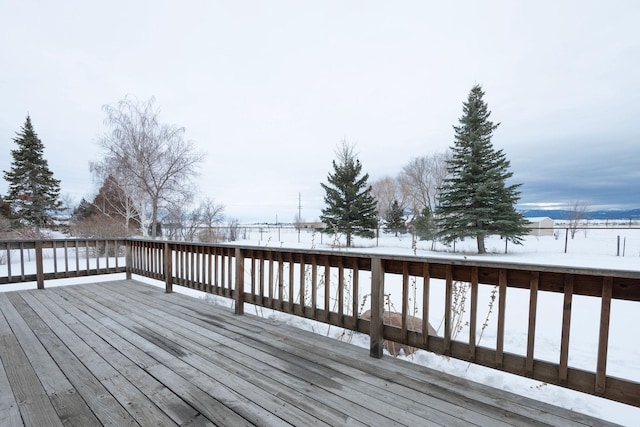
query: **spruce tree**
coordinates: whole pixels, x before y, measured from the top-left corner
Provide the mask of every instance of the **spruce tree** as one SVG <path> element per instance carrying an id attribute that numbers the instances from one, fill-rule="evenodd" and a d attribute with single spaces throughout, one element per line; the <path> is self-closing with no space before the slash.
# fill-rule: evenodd
<path id="1" fill-rule="evenodd" d="M 385 230 L 388 232 L 394 232 L 397 238 L 398 232 L 405 233 L 406 229 L 405 219 L 404 214 L 404 210 L 400 206 L 396 199 L 392 204 L 385 217 Z"/>
<path id="2" fill-rule="evenodd" d="M 74 223 L 84 220 L 88 218 L 96 213 L 96 209 L 94 205 L 89 202 L 84 198 L 82 198 L 79 204 L 74 210 L 72 214 L 71 221 Z"/>
<path id="3" fill-rule="evenodd" d="M 63 205 L 59 199 L 60 191 L 60 181 L 54 178 L 48 166 L 48 162 L 43 157 L 44 146 L 34 130 L 29 116 L 27 116 L 25 123 L 13 141 L 18 145 L 18 149 L 10 151 L 13 158 L 10 171 L 4 171 L 4 177 L 9 185 L 8 192 L 4 199 L 11 205 L 13 216 L 19 223 L 33 225 L 39 238 L 40 228 L 52 224 L 52 214 Z"/>
<path id="4" fill-rule="evenodd" d="M 435 227 L 433 215 L 429 207 L 425 207 L 420 214 L 415 217 L 413 221 L 413 225 L 415 230 L 416 236 L 421 240 L 433 240 L 436 236 L 436 227 Z"/>
<path id="5" fill-rule="evenodd" d="M 353 235 L 371 238 L 375 236 L 374 231 L 377 227 L 376 201 L 371 192 L 371 186 L 367 185 L 368 173 L 361 176 L 362 166 L 353 151 L 353 147 L 344 142 L 337 152 L 338 162 L 332 161 L 334 173 L 327 176 L 328 184 L 320 183 L 326 193 L 324 199 L 326 207 L 322 209 L 321 221 L 325 224 L 330 231 L 345 233 L 347 247 L 351 246 Z"/>
<path id="6" fill-rule="evenodd" d="M 463 103 L 463 114 L 459 121 L 459 126 L 454 126 L 455 138 L 451 159 L 447 163 L 448 177 L 443 181 L 436 213 L 440 236 L 445 243 L 464 237 L 476 237 L 479 254 L 486 253 L 485 244 L 485 237 L 489 235 L 498 235 L 519 244 L 528 230 L 523 216 L 515 210 L 515 205 L 519 199 L 519 188 L 521 184 L 507 185 L 506 181 L 514 174 L 509 171 L 510 164 L 502 150 L 495 150 L 491 142 L 493 131 L 499 126 L 488 119 L 491 113 L 483 99 L 484 92 L 478 84 L 470 91 L 467 102 Z"/>

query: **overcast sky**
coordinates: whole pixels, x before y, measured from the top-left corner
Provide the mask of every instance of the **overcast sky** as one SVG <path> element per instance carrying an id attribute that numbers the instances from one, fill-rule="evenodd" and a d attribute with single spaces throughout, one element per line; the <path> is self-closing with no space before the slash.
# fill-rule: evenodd
<path id="1" fill-rule="evenodd" d="M 252 221 L 293 221 L 301 194 L 303 219 L 316 220 L 324 203 L 320 183 L 325 181 L 341 139 L 352 143 L 372 181 L 387 175 L 395 177 L 411 158 L 444 150 L 453 144 L 453 130 L 472 85 L 481 83 L 493 120 L 500 123 L 492 142 L 510 158 L 514 182 L 522 182 L 520 207 L 561 206 L 575 199 L 590 199 L 593 208 L 640 208 L 640 1 L 461 1 L 451 2 L 401 1 L 62 1 L 0 1 L 0 171 L 9 169 L 14 137 L 29 113 L 55 177 L 62 181 L 62 192 L 77 201 L 96 192 L 87 164 L 101 156 L 95 140 L 104 132 L 102 105 L 113 104 L 129 93 L 143 100 L 155 95 L 163 121 L 185 127 L 187 137 L 207 154 L 199 179 L 201 194 L 225 204 L 227 217 Z M 7 183 L 0 176 L 0 194 L 6 193 Z"/>

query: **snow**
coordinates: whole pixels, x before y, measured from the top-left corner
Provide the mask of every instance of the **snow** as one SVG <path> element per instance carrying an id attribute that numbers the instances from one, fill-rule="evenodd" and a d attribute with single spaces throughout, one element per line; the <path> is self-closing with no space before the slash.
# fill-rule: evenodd
<path id="1" fill-rule="evenodd" d="M 585 267 L 591 269 L 612 269 L 640 272 L 640 228 L 579 230 L 574 239 L 568 238 L 565 251 L 565 229 L 559 226 L 559 236 L 528 236 L 522 246 L 508 244 L 506 255 L 504 239 L 488 238 L 486 244 L 488 255 L 475 255 L 475 240 L 471 239 L 456 243 L 456 251 L 437 244 L 435 252 L 431 250 L 431 242 L 418 242 L 413 249 L 411 236 L 381 235 L 378 240 L 355 239 L 355 248 L 344 249 L 342 238 L 304 231 L 299 234 L 294 230 L 286 229 L 246 233 L 247 240 L 232 243 L 243 245 L 343 251 L 382 254 L 486 260 L 536 265 Z M 415 363 L 623 425 L 636 425 L 640 415 L 640 408 L 622 404 L 434 354 L 421 350 L 412 355 L 399 357 Z M 630 326 L 640 324 L 639 303 L 613 300 L 611 310 L 611 326 L 609 340 L 607 374 L 640 382 L 640 346 L 635 338 L 637 334 Z M 573 296 L 569 358 L 569 366 L 595 371 L 600 305 L 599 298 Z M 562 315 L 562 296 L 541 293 L 539 297 L 535 343 L 535 358 L 557 362 L 560 344 Z M 505 352 L 526 355 L 528 311 L 528 290 L 507 289 L 506 331 L 504 345 Z M 244 311 L 284 322 L 291 325 L 368 348 L 369 342 L 368 336 L 354 333 L 320 323 L 270 310 L 248 305 Z M 435 280 L 431 287 L 430 323 L 440 331 L 444 307 L 444 289 Z M 493 286 L 480 285 L 478 323 L 482 323 L 488 312 Z M 489 325 L 482 333 L 480 344 L 491 348 L 496 342 L 496 307 L 489 317 Z M 207 299 L 215 304 L 232 306 L 231 300 L 175 286 L 176 291 Z M 401 297 L 394 282 L 385 280 L 385 292 L 391 293 L 392 303 L 399 307 Z M 82 278 L 47 281 L 47 286 L 85 283 L 94 279 Z M 455 339 L 465 341 L 469 331 L 465 323 L 468 319 L 468 308 L 461 319 L 462 328 Z M 31 284 L 3 285 L 0 290 L 34 288 Z M 6 275 L 7 265 L 0 265 L 0 275 Z M 158 286 L 158 281 L 137 278 Z M 413 299 L 421 301 L 419 288 Z M 366 282 L 367 276 L 361 272 L 361 283 Z M 362 290 L 357 299 L 362 299 L 367 290 Z M 109 279 L 120 278 L 124 275 L 111 275 Z"/>

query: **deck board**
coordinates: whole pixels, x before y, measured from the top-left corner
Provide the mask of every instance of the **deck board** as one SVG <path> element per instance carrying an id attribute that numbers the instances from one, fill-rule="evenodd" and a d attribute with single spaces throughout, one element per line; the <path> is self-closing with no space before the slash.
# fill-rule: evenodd
<path id="1" fill-rule="evenodd" d="M 34 290 L 0 293 L 0 425 L 217 425 L 224 426 L 247 425 L 418 425 L 425 426 L 510 425 L 607 426 L 611 423 L 451 376 L 390 357 L 372 359 L 364 349 L 249 314 L 238 316 L 228 309 L 177 293 L 167 294 L 160 288 L 134 281 L 123 280 Z"/>

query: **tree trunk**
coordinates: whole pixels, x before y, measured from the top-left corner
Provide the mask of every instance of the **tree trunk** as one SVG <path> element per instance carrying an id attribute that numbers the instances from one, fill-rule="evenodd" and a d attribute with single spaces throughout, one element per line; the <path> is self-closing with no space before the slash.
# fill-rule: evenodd
<path id="1" fill-rule="evenodd" d="M 486 252 L 485 246 L 484 235 L 478 234 L 477 237 L 478 254 L 485 254 Z"/>
<path id="2" fill-rule="evenodd" d="M 153 205 L 152 212 L 152 216 L 151 233 L 151 238 L 154 239 L 156 238 L 157 228 L 157 212 L 158 210 L 157 203 L 154 203 Z"/>

